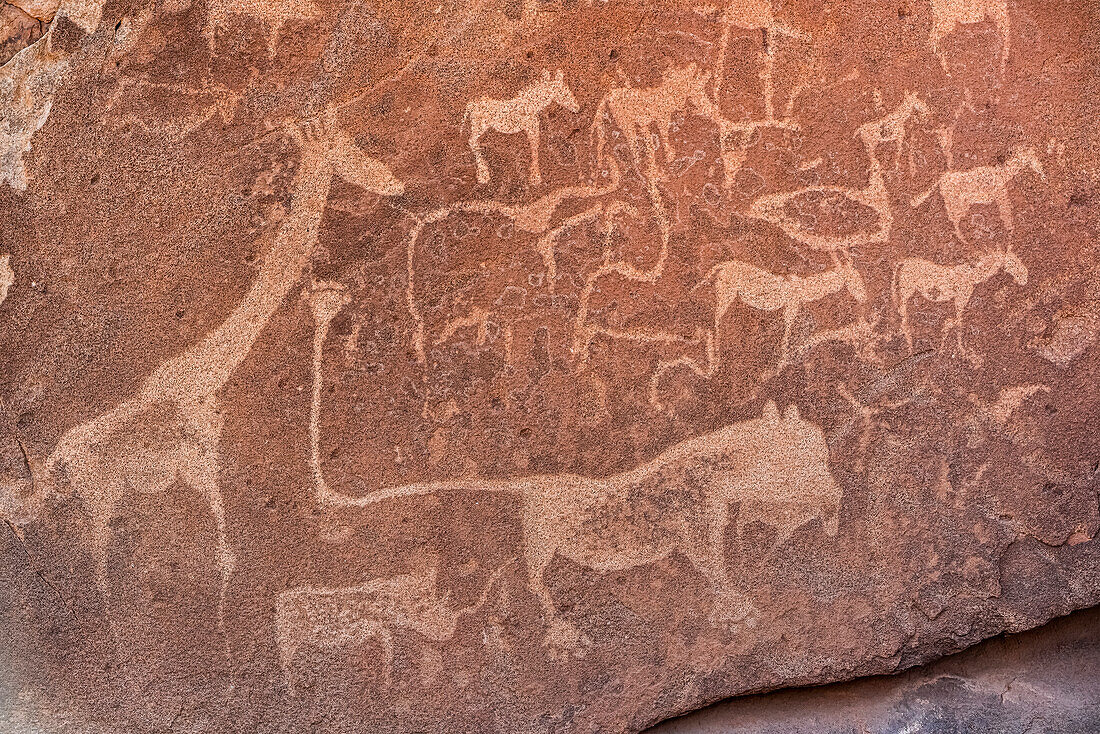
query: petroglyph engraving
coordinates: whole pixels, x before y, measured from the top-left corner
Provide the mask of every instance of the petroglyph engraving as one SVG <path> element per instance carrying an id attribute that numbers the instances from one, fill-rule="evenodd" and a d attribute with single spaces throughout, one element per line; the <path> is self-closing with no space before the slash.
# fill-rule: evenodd
<path id="1" fill-rule="evenodd" d="M 545 70 L 540 80 L 521 90 L 515 97 L 505 100 L 482 98 L 468 103 L 462 122 L 470 125 L 469 146 L 476 160 L 478 182 L 484 184 L 490 180 L 490 172 L 480 148 L 480 139 L 490 129 L 506 134 L 525 133 L 530 149 L 529 183 L 534 186 L 541 184 L 541 174 L 539 159 L 541 113 L 552 104 L 557 104 L 574 113 L 579 112 L 579 104 L 564 81 L 563 72 L 559 69 L 553 77 Z"/>
<path id="2" fill-rule="evenodd" d="M 98 586 L 106 604 L 111 596 L 107 573 L 111 521 L 130 492 L 161 493 L 180 483 L 198 490 L 208 503 L 217 531 L 217 560 L 221 576 L 218 611 L 219 628 L 223 634 L 226 597 L 235 562 L 228 540 L 224 504 L 219 481 L 220 467 L 219 449 L 222 421 L 216 395 L 251 351 L 262 330 L 301 276 L 313 250 L 334 170 L 341 170 L 373 192 L 386 194 L 400 189 L 387 169 L 379 170 L 377 162 L 353 152 L 331 127 L 322 123 L 301 131 L 292 125 L 286 132 L 301 144 L 301 157 L 294 181 L 290 209 L 260 267 L 260 273 L 243 300 L 217 329 L 179 356 L 163 363 L 147 378 L 136 396 L 107 412 L 66 432 L 46 462 L 50 475 L 69 486 L 83 504 L 91 522 L 91 544 Z M 353 163 L 366 160 L 364 170 L 352 171 Z"/>
<path id="3" fill-rule="evenodd" d="M 992 252 L 982 256 L 974 264 L 964 263 L 951 266 L 940 265 L 920 258 L 906 258 L 895 264 L 892 282 L 892 297 L 900 317 L 901 331 L 912 354 L 913 339 L 909 324 L 908 303 L 917 294 L 934 303 L 953 302 L 955 309 L 955 317 L 944 322 L 941 339 L 941 350 L 950 330 L 955 329 L 957 345 L 962 354 L 977 358 L 965 349 L 962 340 L 962 319 L 976 286 L 989 280 L 1003 270 L 1019 285 L 1027 285 L 1028 270 L 1020 258 L 1012 252 L 1007 250 Z"/>
<path id="4" fill-rule="evenodd" d="M 224 25 L 226 20 L 235 15 L 242 15 L 253 19 L 263 25 L 267 43 L 268 58 L 274 58 L 281 30 L 288 21 L 297 20 L 312 20 L 320 17 L 320 12 L 312 0 L 210 0 L 206 5 L 206 20 L 202 30 L 209 46 L 213 50 L 217 28 Z"/>
<path id="5" fill-rule="evenodd" d="M 841 251 L 864 244 L 884 243 L 888 241 L 894 222 L 889 196 L 879 160 L 872 154 L 868 185 L 861 189 L 837 186 L 810 186 L 792 191 L 761 196 L 750 205 L 747 216 L 765 221 L 778 227 L 791 238 L 816 250 Z M 812 223 L 808 224 L 789 210 L 803 201 L 810 203 L 822 197 L 845 199 L 870 208 L 876 213 L 876 221 L 874 225 L 849 234 L 831 234 L 817 231 Z"/>
<path id="6" fill-rule="evenodd" d="M 869 157 L 874 159 L 878 146 L 888 143 L 895 144 L 894 170 L 900 168 L 900 158 L 905 144 L 908 123 L 914 117 L 927 118 L 931 113 L 929 107 L 915 93 L 909 92 L 896 109 L 882 118 L 863 124 L 857 129 L 856 135 L 866 147 Z M 912 169 L 912 159 L 910 155 L 910 172 Z"/>
<path id="7" fill-rule="evenodd" d="M 0 305 L 4 302 L 7 297 L 9 291 L 13 286 L 15 282 L 15 273 L 11 266 L 11 258 L 10 254 L 5 254 L 0 257 Z"/>
<path id="8" fill-rule="evenodd" d="M 658 397 L 661 378 L 678 367 L 686 367 L 698 376 L 709 380 L 715 376 L 721 361 L 721 324 L 729 310 L 736 302 L 763 312 L 781 311 L 784 327 L 776 366 L 763 377 L 781 372 L 790 362 L 790 340 L 792 327 L 805 306 L 844 290 L 859 304 L 867 302 L 867 294 L 863 279 L 849 257 L 833 253 L 834 267 L 813 275 L 776 274 L 742 261 L 734 260 L 717 263 L 694 288 L 692 292 L 712 284 L 715 295 L 714 321 L 706 340 L 707 367 L 700 366 L 696 360 L 685 356 L 660 361 L 650 381 L 649 393 L 650 403 L 659 410 L 664 408 Z M 826 341 L 847 341 L 861 346 L 870 340 L 873 327 L 861 320 L 841 329 L 823 330 L 811 336 L 805 350 Z"/>
<path id="9" fill-rule="evenodd" d="M 599 103 L 593 124 L 597 137 L 596 161 L 599 166 L 604 164 L 607 135 L 604 129 L 604 120 L 608 120 L 621 130 L 629 146 L 636 169 L 641 174 L 654 178 L 655 152 L 648 135 L 651 126 L 657 126 L 659 144 L 664 148 L 666 162 L 671 162 L 675 155 L 668 140 L 673 114 L 686 111 L 690 103 L 702 110 L 711 111 L 711 103 L 705 91 L 711 76 L 693 63 L 686 66 L 669 68 L 663 72 L 660 84 L 654 87 L 642 88 L 622 87 L 611 90 Z M 638 139 L 644 140 L 648 154 L 646 170 L 642 165 L 642 150 Z"/>
<path id="10" fill-rule="evenodd" d="M 1004 73 L 1011 45 L 1010 19 L 1006 0 L 931 0 L 933 22 L 929 40 L 933 52 L 939 59 L 945 71 L 948 70 L 946 56 L 941 47 L 942 40 L 954 31 L 958 25 L 980 23 L 988 18 L 994 23 L 1001 38 L 1000 71 Z"/>
<path id="11" fill-rule="evenodd" d="M 934 185 L 927 191 L 912 200 L 912 206 L 919 207 L 937 190 L 941 193 L 948 218 L 952 223 L 959 239 L 966 242 L 961 227 L 962 220 L 974 206 L 981 204 L 996 204 L 1001 220 L 1010 234 L 1014 228 L 1013 209 L 1008 193 L 1008 184 L 1029 167 L 1045 182 L 1045 172 L 1033 148 L 1017 146 L 1003 164 L 995 166 L 982 166 L 963 171 L 948 171 L 942 174 Z"/>
<path id="12" fill-rule="evenodd" d="M 969 399 L 989 422 L 1002 429 L 1007 427 L 1012 416 L 1018 410 L 1029 400 L 1036 395 L 1043 392 L 1050 392 L 1049 386 L 1038 384 L 1026 384 L 1001 388 L 996 400 L 988 403 L 984 401 L 975 394 L 970 394 Z"/>
<path id="13" fill-rule="evenodd" d="M 353 497 L 334 492 L 321 480 L 314 487 L 319 504 L 361 508 L 399 497 L 464 492 L 508 492 L 521 496 L 524 551 L 530 587 L 541 603 L 549 625 L 546 644 L 562 651 L 582 651 L 586 644 L 580 631 L 561 617 L 542 577 L 554 558 L 560 556 L 599 572 L 621 571 L 653 563 L 680 551 L 708 582 L 716 598 L 712 617 L 736 623 L 751 615 L 752 603 L 736 590 L 727 572 L 725 545 L 732 505 L 741 505 L 736 528 L 757 520 L 778 530 L 777 545 L 787 541 L 793 532 L 817 517 L 829 535 L 836 535 L 841 491 L 830 473 L 824 434 L 819 427 L 801 418 L 793 404 L 780 416 L 774 403 L 768 402 L 760 416 L 675 445 L 652 460 L 632 470 L 601 479 L 568 474 L 500 480 L 461 480 L 413 484 L 377 490 L 368 495 Z"/>
<path id="14" fill-rule="evenodd" d="M 510 562 L 492 572 L 480 596 L 472 605 L 455 610 L 449 604 L 449 592 L 441 597 L 438 593 L 436 568 L 423 575 L 405 575 L 376 579 L 357 586 L 330 588 L 300 587 L 282 592 L 277 596 L 275 616 L 276 638 L 281 670 L 289 693 L 295 695 L 297 686 L 292 664 L 301 648 L 352 648 L 374 639 L 382 648 L 381 672 L 384 685 L 388 687 L 391 681 L 394 655 L 394 633 L 398 630 L 413 632 L 433 642 L 445 642 L 453 637 L 462 617 L 476 614 L 487 602 L 491 589 Z"/>

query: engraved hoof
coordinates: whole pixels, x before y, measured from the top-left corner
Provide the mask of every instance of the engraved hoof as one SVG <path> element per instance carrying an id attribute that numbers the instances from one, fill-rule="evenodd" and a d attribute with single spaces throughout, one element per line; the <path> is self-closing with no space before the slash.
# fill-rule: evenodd
<path id="1" fill-rule="evenodd" d="M 542 646 L 549 648 L 550 656 L 556 660 L 565 660 L 571 657 L 584 657 L 591 646 L 591 640 L 573 625 L 561 620 L 554 620 L 551 624 Z"/>

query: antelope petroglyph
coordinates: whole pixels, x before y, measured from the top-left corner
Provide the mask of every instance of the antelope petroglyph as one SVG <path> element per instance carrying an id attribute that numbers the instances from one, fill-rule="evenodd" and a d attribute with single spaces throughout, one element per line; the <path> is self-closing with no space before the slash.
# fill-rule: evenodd
<path id="1" fill-rule="evenodd" d="M 478 183 L 487 183 L 490 179 L 490 172 L 480 147 L 480 138 L 491 129 L 505 134 L 526 133 L 530 151 L 529 183 L 538 186 L 541 182 L 539 159 L 541 113 L 552 104 L 557 104 L 574 113 L 579 112 L 580 107 L 571 91 L 564 81 L 563 72 L 559 69 L 553 77 L 545 70 L 539 80 L 521 90 L 515 97 L 505 100 L 482 98 L 468 103 L 462 122 L 470 125 L 469 146 L 475 157 Z"/>
<path id="2" fill-rule="evenodd" d="M 933 19 L 929 40 L 933 52 L 939 59 L 944 70 L 948 70 L 946 56 L 940 46 L 943 39 L 954 31 L 958 25 L 972 24 L 991 19 L 1001 37 L 1000 72 L 1004 73 L 1011 45 L 1010 17 L 1006 0 L 930 0 Z"/>
<path id="3" fill-rule="evenodd" d="M 275 616 L 276 640 L 281 671 L 289 694 L 296 695 L 296 680 L 291 667 L 300 649 L 352 648 L 374 639 L 382 647 L 382 682 L 388 687 L 392 675 L 395 630 L 406 630 L 434 642 L 445 642 L 454 636 L 461 618 L 478 612 L 486 603 L 492 588 L 510 562 L 492 572 L 480 596 L 472 605 L 455 610 L 450 605 L 450 591 L 440 597 L 437 588 L 437 569 L 421 575 L 410 574 L 376 579 L 359 585 L 333 588 L 298 587 L 280 593 L 276 601 Z"/>
<path id="4" fill-rule="evenodd" d="M 835 268 L 811 275 L 776 274 L 742 261 L 735 260 L 717 263 L 695 288 L 713 282 L 716 300 L 713 327 L 717 342 L 722 320 L 733 304 L 739 302 L 755 309 L 768 312 L 781 311 L 784 323 L 784 333 L 780 349 L 779 364 L 786 364 L 791 329 L 798 316 L 806 305 L 846 289 L 858 303 L 866 302 L 867 296 L 863 279 L 848 257 L 835 257 Z"/>
<path id="5" fill-rule="evenodd" d="M 900 317 L 900 327 L 910 352 L 913 348 L 913 339 L 909 324 L 908 303 L 917 294 L 934 303 L 953 302 L 956 315 L 943 324 L 941 339 L 941 350 L 949 331 L 955 329 L 958 348 L 964 355 L 968 354 L 962 342 L 962 327 L 963 315 L 972 297 L 976 286 L 989 280 L 1003 270 L 1010 275 L 1018 285 L 1027 285 L 1028 269 L 1019 257 L 1011 251 L 993 251 L 982 256 L 973 264 L 967 263 L 945 266 L 916 257 L 904 259 L 895 264 L 892 281 L 892 297 Z"/>
<path id="6" fill-rule="evenodd" d="M 952 223 L 959 239 L 965 242 L 961 227 L 962 220 L 974 206 L 982 204 L 996 204 L 1001 220 L 1010 233 L 1014 228 L 1013 210 L 1007 185 L 1029 167 L 1045 182 L 1045 172 L 1033 148 L 1020 146 L 1014 149 L 1002 165 L 983 166 L 961 171 L 948 171 L 942 174 L 933 186 L 925 192 L 912 200 L 912 207 L 919 207 L 938 189 L 942 197 L 948 218 Z"/>
<path id="7" fill-rule="evenodd" d="M 560 616 L 543 577 L 553 558 L 562 557 L 598 572 L 622 571 L 657 562 L 676 552 L 683 553 L 709 584 L 716 598 L 712 618 L 729 622 L 744 621 L 753 611 L 751 602 L 736 590 L 727 572 L 726 539 L 732 505 L 740 505 L 736 531 L 750 521 L 760 521 L 778 530 L 778 544 L 812 519 L 820 519 L 829 535 L 836 536 L 841 490 L 830 473 L 827 447 L 822 429 L 800 417 L 796 407 L 790 404 L 781 418 L 773 402 L 765 404 L 762 415 L 674 445 L 650 461 L 631 470 L 600 479 L 569 474 L 497 480 L 452 480 L 383 488 L 357 498 L 331 490 L 318 473 L 314 496 L 322 506 L 365 507 L 401 497 L 457 493 L 508 492 L 522 498 L 521 523 L 529 586 L 542 605 L 549 627 L 545 644 L 564 651 L 580 651 L 585 644 L 579 631 Z"/>
<path id="8" fill-rule="evenodd" d="M 913 117 L 926 118 L 931 114 L 929 107 L 914 93 L 908 92 L 897 108 L 882 118 L 865 123 L 858 128 L 855 135 L 863 143 L 870 157 L 874 159 L 877 148 L 881 145 L 892 142 L 895 146 L 894 167 L 896 171 L 900 166 L 900 159 L 907 135 L 907 125 Z"/>
<path id="9" fill-rule="evenodd" d="M 300 159 L 293 183 L 290 208 L 260 266 L 260 273 L 243 299 L 221 324 L 195 345 L 157 367 L 134 396 L 110 410 L 65 432 L 47 460 L 48 474 L 57 489 L 66 484 L 81 501 L 91 523 L 91 549 L 95 564 L 95 579 L 106 604 L 110 599 L 107 565 L 112 522 L 120 505 L 132 492 L 159 493 L 181 484 L 199 491 L 209 505 L 216 529 L 218 564 L 221 576 L 218 607 L 219 630 L 226 636 L 224 622 L 226 595 L 235 563 L 228 541 L 224 504 L 219 482 L 220 467 L 219 445 L 223 420 L 216 395 L 251 351 L 263 329 L 302 275 L 316 244 L 320 223 L 334 171 L 372 192 L 385 195 L 400 193 L 404 188 L 385 166 L 364 154 L 327 120 L 303 132 L 291 124 L 286 133 L 300 144 Z"/>

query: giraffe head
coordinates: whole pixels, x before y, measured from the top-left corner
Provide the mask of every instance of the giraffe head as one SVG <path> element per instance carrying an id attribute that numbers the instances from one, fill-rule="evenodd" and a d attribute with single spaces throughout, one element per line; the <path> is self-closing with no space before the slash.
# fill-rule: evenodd
<path id="1" fill-rule="evenodd" d="M 930 116 L 931 111 L 927 104 L 914 92 L 907 92 L 903 102 L 903 106 L 920 117 L 925 118 Z"/>

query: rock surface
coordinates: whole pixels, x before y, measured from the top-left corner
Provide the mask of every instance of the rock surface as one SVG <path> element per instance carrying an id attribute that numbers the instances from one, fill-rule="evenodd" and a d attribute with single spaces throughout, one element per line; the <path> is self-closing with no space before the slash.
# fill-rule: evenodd
<path id="1" fill-rule="evenodd" d="M 1025 734 L 1038 731 L 1062 734 L 1092 734 L 1100 730 L 1100 610 L 1092 609 L 1072 614 L 1035 630 L 987 641 L 965 652 L 895 677 L 878 677 L 855 682 L 746 697 L 719 704 L 647 730 L 649 734 L 846 734 L 857 731 L 869 734 L 904 732 L 911 734 L 951 734 L 969 732 L 988 734 Z"/>
<path id="2" fill-rule="evenodd" d="M 0 82 L 0 506 L 0 693 L 16 730 L 229 732 L 632 731 L 728 696 L 896 671 L 1100 601 L 1100 406 L 1096 8 L 1090 0 L 737 1 L 722 7 L 622 0 L 411 2 L 65 0 L 8 5 L 47 27 L 6 21 Z"/>

